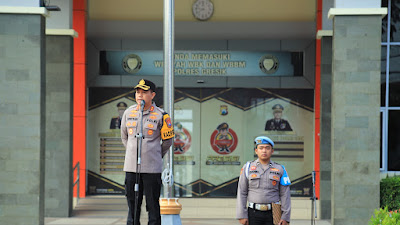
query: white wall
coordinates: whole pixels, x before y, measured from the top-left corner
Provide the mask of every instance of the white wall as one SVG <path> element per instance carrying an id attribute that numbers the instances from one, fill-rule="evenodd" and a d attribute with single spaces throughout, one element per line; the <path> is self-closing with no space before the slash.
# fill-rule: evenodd
<path id="1" fill-rule="evenodd" d="M 59 7 L 62 11 L 52 11 L 50 12 L 50 16 L 46 18 L 46 28 L 49 29 L 72 29 L 72 20 L 73 16 L 72 15 L 73 7 L 72 0 L 51 0 L 49 5 L 54 5 Z"/>
<path id="2" fill-rule="evenodd" d="M 40 0 L 0 0 L 0 6 L 10 6 L 27 7 L 39 7 L 40 5 Z"/>
<path id="3" fill-rule="evenodd" d="M 380 8 L 381 6 L 381 0 L 335 0 L 335 8 Z"/>

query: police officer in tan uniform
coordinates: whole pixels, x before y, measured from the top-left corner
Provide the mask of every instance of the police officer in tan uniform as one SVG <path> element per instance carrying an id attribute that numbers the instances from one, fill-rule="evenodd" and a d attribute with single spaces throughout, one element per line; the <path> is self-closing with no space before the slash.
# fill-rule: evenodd
<path id="1" fill-rule="evenodd" d="M 279 222 L 280 225 L 287 225 L 290 221 L 291 204 L 290 195 L 290 180 L 284 167 L 284 166 L 270 160 L 271 156 L 274 151 L 274 142 L 269 138 L 264 136 L 260 136 L 255 139 L 255 153 L 259 156 L 257 160 L 247 162 L 243 167 L 240 175 L 237 194 L 237 208 L 236 217 L 242 225 L 273 225 L 272 207 L 272 203 L 280 202 L 282 214 L 281 219 Z"/>
<path id="2" fill-rule="evenodd" d="M 146 196 L 146 209 L 149 215 L 148 225 L 161 225 L 161 221 L 159 201 L 161 186 L 161 175 L 163 164 L 162 159 L 168 150 L 172 143 L 174 135 L 172 122 L 168 114 L 154 104 L 152 101 L 156 94 L 155 91 L 156 87 L 154 83 L 148 80 L 141 79 L 135 87 L 136 92 L 135 97 L 137 104 L 129 107 L 124 113 L 121 124 L 121 138 L 126 150 L 124 168 L 126 173 L 125 186 L 126 195 L 129 209 L 127 221 L 127 225 L 133 225 L 135 220 L 135 225 L 140 225 L 140 212 L 143 196 L 143 191 Z M 138 138 L 136 135 L 141 132 L 141 119 L 143 119 L 143 135 L 141 153 L 141 164 L 137 165 Z M 139 181 L 139 193 L 137 209 L 135 218 L 135 192 L 134 187 L 137 177 Z M 144 100 L 143 115 L 140 103 Z"/>

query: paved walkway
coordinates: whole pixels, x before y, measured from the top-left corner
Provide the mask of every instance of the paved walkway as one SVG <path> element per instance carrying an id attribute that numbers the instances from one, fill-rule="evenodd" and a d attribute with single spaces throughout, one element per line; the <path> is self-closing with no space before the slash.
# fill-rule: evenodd
<path id="1" fill-rule="evenodd" d="M 126 225 L 127 206 L 124 198 L 118 197 L 95 198 L 90 197 L 80 200 L 78 204 L 74 209 L 72 217 L 66 218 L 53 218 L 45 217 L 45 225 Z M 207 218 L 203 219 L 199 219 L 181 218 L 182 225 L 230 225 L 239 224 L 237 220 L 233 219 L 211 219 Z M 292 220 L 291 225 L 311 225 L 311 220 Z M 147 217 L 145 210 L 141 210 L 146 214 L 141 214 L 141 225 L 147 225 Z M 330 225 L 329 221 L 316 220 L 314 225 Z"/>

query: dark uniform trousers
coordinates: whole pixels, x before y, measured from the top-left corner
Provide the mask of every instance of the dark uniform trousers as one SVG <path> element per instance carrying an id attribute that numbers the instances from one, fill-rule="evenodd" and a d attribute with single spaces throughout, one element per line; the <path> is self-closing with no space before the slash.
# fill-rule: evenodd
<path id="1" fill-rule="evenodd" d="M 272 210 L 264 211 L 260 211 L 255 209 L 249 208 L 248 209 L 248 215 L 249 225 L 273 225 L 273 221 Z"/>
<path id="2" fill-rule="evenodd" d="M 146 209 L 149 213 L 148 225 L 161 225 L 161 221 L 159 200 L 161 188 L 161 173 L 140 173 L 139 189 L 138 202 L 136 222 L 135 225 L 140 225 L 140 218 L 141 208 L 143 197 L 144 193 L 146 197 Z M 135 202 L 135 192 L 134 188 L 136 180 L 137 173 L 131 172 L 126 172 L 125 185 L 125 190 L 129 209 L 127 221 L 127 225 L 134 225 L 133 220 L 134 216 Z"/>

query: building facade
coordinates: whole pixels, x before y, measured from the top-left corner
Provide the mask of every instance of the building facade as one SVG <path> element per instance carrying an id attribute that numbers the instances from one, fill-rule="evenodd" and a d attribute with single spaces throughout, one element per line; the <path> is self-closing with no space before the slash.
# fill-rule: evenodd
<path id="1" fill-rule="evenodd" d="M 379 179 L 400 170 L 397 135 L 398 125 L 397 62 L 399 2 L 394 0 L 345 1 L 333 0 L 288 1 L 284 3 L 249 2 L 245 8 L 240 1 L 219 2 L 204 0 L 210 6 L 203 12 L 197 7 L 198 1 L 175 1 L 174 83 L 174 123 L 176 135 L 172 150 L 174 154 L 174 196 L 185 202 L 184 207 L 197 207 L 202 200 L 230 206 L 222 213 L 208 207 L 200 208 L 197 213 L 183 216 L 196 217 L 204 215 L 219 217 L 233 217 L 238 177 L 244 163 L 254 159 L 253 140 L 257 135 L 267 135 L 277 143 L 272 160 L 285 165 L 292 180 L 293 218 L 308 219 L 311 215 L 310 200 L 315 186 L 319 219 L 331 219 L 332 224 L 366 224 L 375 208 L 379 207 Z M 43 224 L 44 216 L 60 217 L 72 215 L 72 197 L 103 194 L 124 194 L 124 175 L 123 170 L 124 150 L 119 137 L 120 112 L 135 103 L 132 87 L 142 78 L 152 80 L 157 86 L 156 104 L 163 107 L 163 43 L 162 2 L 152 3 L 96 0 L 40 1 L 22 1 L 11 3 L 0 0 L 0 54 L 2 67 L 0 113 L 4 119 L 0 120 L 2 163 L 1 189 L 0 222 L 15 221 L 15 211 L 24 211 L 26 216 L 18 217 L 17 224 Z M 73 184 L 79 176 L 78 186 Z M 29 119 L 23 123 L 20 118 Z"/>

